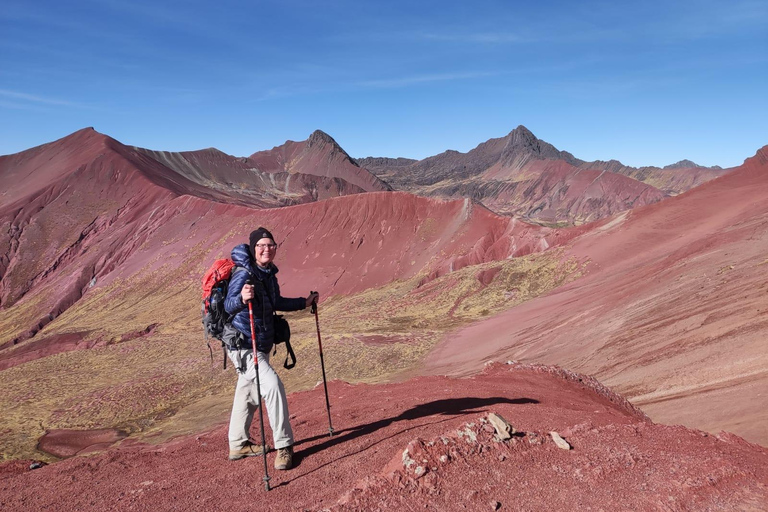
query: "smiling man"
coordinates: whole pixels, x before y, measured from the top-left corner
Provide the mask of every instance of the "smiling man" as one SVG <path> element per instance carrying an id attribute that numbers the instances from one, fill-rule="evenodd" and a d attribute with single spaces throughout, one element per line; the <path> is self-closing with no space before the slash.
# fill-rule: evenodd
<path id="1" fill-rule="evenodd" d="M 229 428 L 229 460 L 235 460 L 263 454 L 263 447 L 250 441 L 249 433 L 254 413 L 259 404 L 248 304 L 252 300 L 260 386 L 273 436 L 274 447 L 277 451 L 275 469 L 286 470 L 292 468 L 294 439 L 290 423 L 286 394 L 282 381 L 269 363 L 269 354 L 275 342 L 274 311 L 304 310 L 319 298 L 315 291 L 306 298 L 286 298 L 281 296 L 276 274 L 278 270 L 273 261 L 277 251 L 277 245 L 273 236 L 266 228 L 261 227 L 251 233 L 249 243 L 236 246 L 232 251 L 232 259 L 237 266 L 230 281 L 225 304 L 226 312 L 232 316 L 230 325 L 226 326 L 224 336 L 229 348 L 228 354 L 236 369 L 238 376 Z"/>

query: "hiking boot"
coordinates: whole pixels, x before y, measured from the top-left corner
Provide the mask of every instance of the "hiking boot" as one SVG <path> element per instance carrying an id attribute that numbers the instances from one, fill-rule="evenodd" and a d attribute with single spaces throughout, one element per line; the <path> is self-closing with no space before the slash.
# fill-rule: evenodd
<path id="1" fill-rule="evenodd" d="M 229 455 L 229 460 L 238 460 L 246 457 L 259 456 L 264 455 L 264 450 L 263 446 L 252 443 L 249 441 L 239 449 L 235 450 L 230 450 Z"/>
<path id="2" fill-rule="evenodd" d="M 274 464 L 275 469 L 282 470 L 287 470 L 292 467 L 293 449 L 292 445 L 287 447 L 278 449 Z"/>

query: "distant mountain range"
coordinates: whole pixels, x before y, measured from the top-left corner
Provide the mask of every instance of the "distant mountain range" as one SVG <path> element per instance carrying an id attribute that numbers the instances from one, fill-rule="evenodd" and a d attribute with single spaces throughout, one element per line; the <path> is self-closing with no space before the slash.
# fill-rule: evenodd
<path id="1" fill-rule="evenodd" d="M 370 170 L 397 190 L 403 190 L 422 195 L 448 197 L 471 197 L 497 213 L 518 216 L 535 223 L 578 224 L 599 219 L 625 210 L 659 201 L 665 197 L 678 194 L 727 172 L 719 168 L 705 168 L 685 160 L 661 169 L 654 167 L 631 168 L 615 160 L 586 162 L 537 138 L 525 126 L 519 126 L 505 137 L 486 141 L 467 153 L 449 151 L 421 160 L 378 158 L 357 159 L 358 164 Z"/>
<path id="2" fill-rule="evenodd" d="M 486 141 L 467 153 L 448 151 L 419 161 L 403 158 L 351 158 L 327 133 L 317 130 L 302 142 L 289 141 L 270 150 L 259 151 L 248 157 L 233 157 L 214 148 L 185 152 L 159 151 L 127 146 L 90 128 L 81 130 L 60 140 L 14 155 L 0 157 L 0 171 L 19 172 L 16 167 L 42 151 L 78 155 L 79 165 L 85 165 L 90 154 L 86 149 L 94 139 L 100 139 L 113 152 L 128 160 L 148 179 L 174 192 L 231 204 L 263 208 L 300 204 L 339 196 L 366 192 L 399 190 L 419 195 L 446 198 L 469 198 L 499 214 L 518 217 L 533 223 L 548 225 L 573 225 L 595 220 L 680 193 L 726 173 L 732 169 L 706 168 L 687 160 L 665 167 L 628 167 L 615 160 L 586 162 L 537 138 L 521 125 L 505 137 Z M 71 170 L 61 161 L 57 161 L 55 174 Z M 7 203 L 9 190 L 0 199 L 0 204 Z M 51 180 L 31 180 L 40 184 Z"/>

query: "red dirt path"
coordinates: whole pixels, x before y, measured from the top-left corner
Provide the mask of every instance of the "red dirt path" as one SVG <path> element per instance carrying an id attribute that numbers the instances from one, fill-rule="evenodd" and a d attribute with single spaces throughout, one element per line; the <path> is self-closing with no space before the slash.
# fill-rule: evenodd
<path id="1" fill-rule="evenodd" d="M 297 467 L 287 472 L 270 471 L 272 490 L 266 493 L 262 480 L 263 463 L 260 457 L 231 462 L 226 459 L 226 429 L 223 425 L 208 433 L 179 439 L 161 446 L 124 445 L 97 455 L 73 458 L 32 471 L 18 461 L 0 465 L 0 507 L 4 510 L 321 510 L 587 510 L 619 510 L 631 505 L 632 510 L 760 510 L 768 500 L 768 451 L 731 435 L 713 436 L 684 428 L 652 424 L 642 413 L 592 379 L 554 368 L 495 364 L 470 379 L 430 377 L 394 384 L 371 386 L 331 382 L 329 389 L 336 435 L 330 439 L 322 387 L 289 396 L 296 439 Z M 505 443 L 494 441 L 492 428 L 484 422 L 489 412 L 499 413 L 522 433 Z M 569 452 L 556 447 L 548 435 L 556 430 L 574 447 Z"/>

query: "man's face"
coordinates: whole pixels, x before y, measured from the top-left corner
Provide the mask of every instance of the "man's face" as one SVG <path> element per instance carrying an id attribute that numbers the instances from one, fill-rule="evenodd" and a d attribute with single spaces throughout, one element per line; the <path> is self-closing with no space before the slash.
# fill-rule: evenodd
<path id="1" fill-rule="evenodd" d="M 256 263 L 264 268 L 273 261 L 276 253 L 276 245 L 272 239 L 268 238 L 262 238 L 254 245 L 254 255 Z"/>

